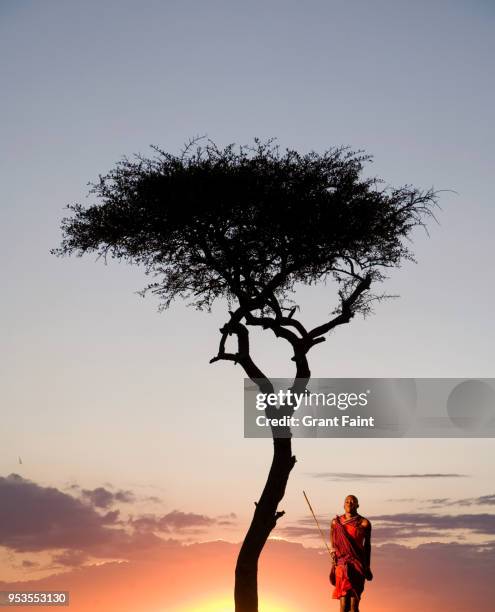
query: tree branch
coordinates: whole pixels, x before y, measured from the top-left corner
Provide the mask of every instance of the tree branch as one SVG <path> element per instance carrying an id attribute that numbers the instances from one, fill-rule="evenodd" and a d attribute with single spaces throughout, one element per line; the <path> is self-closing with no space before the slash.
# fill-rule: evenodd
<path id="1" fill-rule="evenodd" d="M 339 325 L 347 323 L 354 317 L 355 312 L 353 308 L 363 293 L 370 288 L 372 278 L 371 274 L 368 274 L 358 282 L 351 294 L 347 297 L 342 299 L 341 310 L 340 314 L 324 324 L 316 327 L 309 332 L 309 336 L 313 341 L 317 340 L 320 342 L 324 340 L 319 337 L 325 334 L 332 329 Z"/>
<path id="2" fill-rule="evenodd" d="M 262 392 L 269 393 L 273 392 L 273 388 L 272 384 L 268 378 L 254 362 L 250 355 L 249 340 L 249 333 L 247 329 L 243 324 L 236 320 L 237 313 L 231 313 L 231 320 L 220 329 L 222 336 L 220 342 L 218 354 L 210 360 L 210 364 L 221 360 L 232 361 L 236 364 L 239 363 L 243 368 L 247 376 L 259 387 Z M 237 353 L 227 353 L 225 350 L 226 339 L 232 334 L 236 334 L 238 342 L 238 349 Z"/>

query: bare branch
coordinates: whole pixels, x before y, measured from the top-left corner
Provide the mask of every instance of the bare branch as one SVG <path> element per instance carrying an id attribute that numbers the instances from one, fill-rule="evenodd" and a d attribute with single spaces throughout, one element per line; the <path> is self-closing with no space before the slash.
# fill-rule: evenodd
<path id="1" fill-rule="evenodd" d="M 246 327 L 241 323 L 236 320 L 238 313 L 231 313 L 231 320 L 220 329 L 221 335 L 222 333 L 218 354 L 210 360 L 210 364 L 221 360 L 232 361 L 236 364 L 240 364 L 249 378 L 259 386 L 260 390 L 268 393 L 273 391 L 273 386 L 268 378 L 254 362 L 250 354 L 249 337 L 249 333 Z M 226 353 L 225 348 L 227 337 L 234 334 L 237 336 L 238 348 L 237 353 Z"/>
<path id="2" fill-rule="evenodd" d="M 362 294 L 370 288 L 372 278 L 370 274 L 368 274 L 356 284 L 355 288 L 349 296 L 342 299 L 340 311 L 341 310 L 340 314 L 324 324 L 314 328 L 309 333 L 309 337 L 312 339 L 316 339 L 320 336 L 324 335 L 332 329 L 339 325 L 348 323 L 353 318 L 355 313 L 353 309 Z"/>

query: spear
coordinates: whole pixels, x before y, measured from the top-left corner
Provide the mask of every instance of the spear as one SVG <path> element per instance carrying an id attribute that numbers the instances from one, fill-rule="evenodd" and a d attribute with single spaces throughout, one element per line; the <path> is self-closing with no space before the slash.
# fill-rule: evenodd
<path id="1" fill-rule="evenodd" d="M 332 557 L 332 554 L 329 548 L 325 537 L 322 531 L 316 516 L 314 512 L 310 502 L 304 490 L 303 489 L 303 494 L 315 521 L 321 536 L 327 550 L 330 556 Z"/>

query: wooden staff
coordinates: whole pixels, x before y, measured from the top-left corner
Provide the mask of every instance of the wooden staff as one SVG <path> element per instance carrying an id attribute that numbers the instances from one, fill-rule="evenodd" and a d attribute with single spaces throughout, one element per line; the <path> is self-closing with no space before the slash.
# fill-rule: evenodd
<path id="1" fill-rule="evenodd" d="M 325 537 L 321 529 L 318 521 L 312 507 L 310 502 L 305 492 L 303 490 L 303 494 L 315 521 L 324 543 L 327 550 L 331 558 L 332 554 L 329 548 Z"/>

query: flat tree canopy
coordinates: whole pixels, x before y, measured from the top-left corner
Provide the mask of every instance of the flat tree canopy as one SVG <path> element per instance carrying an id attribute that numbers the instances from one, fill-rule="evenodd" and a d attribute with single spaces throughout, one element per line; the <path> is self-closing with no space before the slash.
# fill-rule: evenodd
<path id="1" fill-rule="evenodd" d="M 216 298 L 223 297 L 237 301 L 244 311 L 286 308 L 285 299 L 296 283 L 312 284 L 332 276 L 340 283 L 342 300 L 348 299 L 359 282 L 382 280 L 384 268 L 398 266 L 403 259 L 413 259 L 406 240 L 413 227 L 423 223 L 437 201 L 434 190 L 421 191 L 413 187 L 387 188 L 379 179 L 362 177 L 363 167 L 372 157 L 346 147 L 332 148 L 321 154 L 312 152 L 303 155 L 289 148 L 282 152 L 274 142 L 255 140 L 253 146 L 228 146 L 220 150 L 212 141 L 203 147 L 193 140 L 179 156 L 154 147 L 154 157 L 125 158 L 90 188 L 98 202 L 85 208 L 79 204 L 68 206 L 73 214 L 62 222 L 63 240 L 60 248 L 53 251 L 57 255 L 95 253 L 143 265 L 156 280 L 143 290 L 157 294 L 166 308 L 175 297 L 183 297 L 197 307 L 209 309 Z M 362 290 L 353 303 L 353 312 L 366 309 L 369 303 Z"/>

